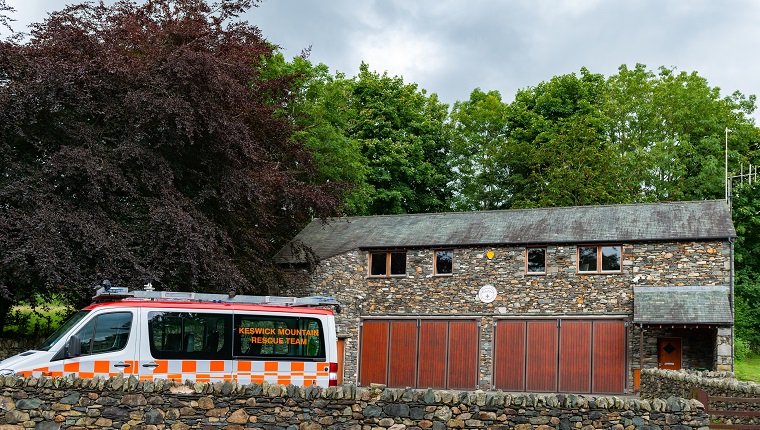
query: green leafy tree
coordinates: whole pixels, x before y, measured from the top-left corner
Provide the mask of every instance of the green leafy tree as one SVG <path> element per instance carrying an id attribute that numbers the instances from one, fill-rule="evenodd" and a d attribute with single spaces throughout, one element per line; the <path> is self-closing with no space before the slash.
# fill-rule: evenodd
<path id="1" fill-rule="evenodd" d="M 530 156 L 509 169 L 514 174 L 519 174 L 511 205 L 517 207 L 546 206 L 561 206 L 630 202 L 630 189 L 621 179 L 618 150 L 605 139 L 607 119 L 602 109 L 606 94 L 605 78 L 598 74 L 593 74 L 584 68 L 579 76 L 572 74 L 555 77 L 534 87 L 519 91 L 509 110 L 508 138 L 516 153 L 522 152 Z"/>
<path id="2" fill-rule="evenodd" d="M 554 131 L 541 135 L 548 140 L 541 143 L 535 158 L 537 166 L 531 178 L 538 190 L 537 206 L 542 207 L 570 206 L 618 203 L 626 203 L 630 201 L 627 188 L 620 183 L 620 169 L 616 162 L 618 154 L 600 137 L 604 132 L 600 124 L 604 121 L 597 116 L 579 114 L 557 122 Z M 517 202 L 518 205 L 527 205 L 528 202 Z"/>
<path id="3" fill-rule="evenodd" d="M 262 69 L 263 76 L 268 79 L 279 79 L 283 77 L 296 77 L 291 84 L 292 97 L 287 105 L 280 108 L 279 113 L 288 118 L 295 128 L 294 141 L 302 143 L 312 152 L 317 173 L 316 178 L 317 183 L 331 183 L 344 189 L 342 197 L 342 210 L 348 214 L 367 213 L 368 197 L 374 188 L 367 183 L 368 163 L 361 151 L 361 142 L 347 133 L 352 112 L 349 106 L 354 85 L 354 81 L 339 73 L 331 75 L 327 66 L 323 64 L 313 65 L 304 55 L 294 58 L 292 62 L 287 62 L 282 54 L 278 52 L 265 60 Z"/>
<path id="4" fill-rule="evenodd" d="M 498 91 L 484 92 L 476 88 L 471 94 L 468 101 L 456 102 L 450 115 L 453 129 L 450 157 L 454 181 L 450 186 L 453 188 L 452 207 L 458 210 L 485 210 L 503 208 L 509 201 L 511 192 L 508 182 L 510 177 L 509 148 L 507 138 L 507 113 L 508 105 L 503 102 Z"/>
<path id="5" fill-rule="evenodd" d="M 709 87 L 706 80 L 695 73 L 678 72 L 662 67 L 656 74 L 640 64 L 631 70 L 622 65 L 618 74 L 606 79 L 583 68 L 580 75 L 572 74 L 558 76 L 536 86 L 520 90 L 506 110 L 506 125 L 498 125 L 504 134 L 497 145 L 467 144 L 492 132 L 484 132 L 494 122 L 492 117 L 473 115 L 476 98 L 487 96 L 477 89 L 470 101 L 458 103 L 452 113 L 452 121 L 456 126 L 452 162 L 465 178 L 456 178 L 456 207 L 467 208 L 461 202 L 471 198 L 473 202 L 498 201 L 501 207 L 556 206 L 723 198 L 725 130 L 728 128 L 729 170 L 733 171 L 748 160 L 750 150 L 758 141 L 758 130 L 750 116 L 755 108 L 755 96 L 746 97 L 738 92 L 722 98 L 718 87 Z M 488 171 L 497 172 L 498 186 L 491 188 L 481 185 L 468 190 L 464 180 L 476 181 L 478 175 Z M 475 166 L 482 159 L 494 163 L 487 169 Z M 489 152 L 495 147 L 500 149 L 498 157 Z"/>
<path id="6" fill-rule="evenodd" d="M 295 127 L 294 140 L 305 144 L 313 153 L 318 174 L 318 181 L 335 184 L 343 189 L 342 208 L 346 213 L 357 215 L 430 212 L 446 209 L 449 195 L 447 184 L 451 179 L 448 164 L 450 128 L 446 122 L 448 115 L 447 106 L 413 84 L 405 84 L 402 78 L 371 72 L 366 64 L 362 64 L 358 75 L 350 80 L 341 73 L 331 75 L 326 65 L 313 66 L 303 55 L 288 63 L 280 53 L 266 58 L 261 68 L 266 79 L 277 80 L 281 76 L 298 76 L 291 83 L 289 104 L 278 106 L 278 113 Z"/>
<path id="7" fill-rule="evenodd" d="M 428 96 L 424 90 L 420 91 L 415 84 L 404 84 L 402 77 L 391 77 L 371 72 L 366 64 L 362 64 L 354 83 L 349 103 L 350 120 L 346 134 L 360 142 L 361 152 L 367 161 L 368 172 L 367 177 L 368 189 L 366 214 L 423 213 L 446 210 L 449 196 L 447 185 L 451 178 L 448 166 L 450 134 L 446 121 L 448 116 L 448 106 L 439 102 L 435 94 Z"/>
<path id="8" fill-rule="evenodd" d="M 248 0 L 226 0 L 210 5 L 201 0 L 154 0 L 141 5 L 119 0 L 112 6 L 88 3 L 53 12 L 45 22 L 34 25 L 29 42 L 0 41 L 0 244 L 0 327 L 11 303 L 63 293 L 75 298 L 90 298 L 92 286 L 107 278 L 115 285 L 139 287 L 148 281 L 169 290 L 276 292 L 280 278 L 270 256 L 312 217 L 336 214 L 339 202 L 331 184 L 316 183 L 310 152 L 291 139 L 292 127 L 286 119 L 275 117 L 276 107 L 290 104 L 293 77 L 261 79 L 259 61 L 272 55 L 272 47 L 254 26 L 232 20 L 253 4 Z"/>
<path id="9" fill-rule="evenodd" d="M 732 208 L 733 221 L 737 232 L 737 238 L 735 244 L 735 264 L 736 268 L 735 295 L 735 317 L 736 335 L 748 342 L 755 351 L 760 350 L 760 185 L 756 182 L 751 184 L 735 187 Z"/>
<path id="10" fill-rule="evenodd" d="M 731 167 L 737 167 L 746 160 L 749 142 L 757 142 L 757 130 L 750 116 L 755 108 L 755 96 L 745 97 L 738 91 L 727 97 L 721 97 L 719 88 L 709 86 L 706 80 L 695 73 L 678 72 L 661 66 L 657 74 L 647 70 L 643 64 L 637 64 L 633 70 L 621 65 L 618 74 L 608 78 L 609 90 L 604 109 L 609 119 L 608 138 L 611 143 L 618 146 L 624 170 L 633 181 L 641 185 L 637 201 L 687 200 L 724 197 L 724 162 L 725 130 L 730 128 L 729 141 Z"/>

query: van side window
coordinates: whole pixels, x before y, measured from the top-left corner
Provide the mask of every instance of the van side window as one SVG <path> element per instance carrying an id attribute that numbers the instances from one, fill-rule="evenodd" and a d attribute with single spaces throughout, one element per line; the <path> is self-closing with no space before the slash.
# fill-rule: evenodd
<path id="1" fill-rule="evenodd" d="M 151 355 L 157 359 L 229 359 L 231 346 L 226 340 L 229 335 L 231 324 L 231 317 L 225 314 L 211 313 L 171 312 L 156 311 L 148 313 L 148 327 Z"/>
<path id="2" fill-rule="evenodd" d="M 114 313 L 102 314 L 89 321 L 77 334 L 81 342 L 81 356 L 103 353 L 121 350 L 126 346 L 129 336 L 132 323 L 132 312 L 116 312 Z"/>
<path id="3" fill-rule="evenodd" d="M 234 355 L 239 357 L 262 358 L 274 358 L 283 357 L 315 361 L 325 358 L 325 337 L 320 320 L 313 318 L 277 316 L 235 315 L 234 334 Z"/>

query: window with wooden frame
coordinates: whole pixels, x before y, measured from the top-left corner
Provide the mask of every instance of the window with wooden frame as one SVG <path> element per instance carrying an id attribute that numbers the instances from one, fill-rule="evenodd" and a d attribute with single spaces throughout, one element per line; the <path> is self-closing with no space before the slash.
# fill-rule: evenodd
<path id="1" fill-rule="evenodd" d="M 447 250 L 435 250 L 434 253 L 435 258 L 434 261 L 434 275 L 453 275 L 453 250 L 449 249 Z"/>
<path id="2" fill-rule="evenodd" d="M 577 249 L 577 259 L 578 265 L 576 270 L 580 273 L 613 273 L 622 271 L 622 247 L 618 245 L 605 245 L 603 246 L 579 246 Z"/>
<path id="3" fill-rule="evenodd" d="M 369 275 L 373 277 L 379 277 L 402 276 L 406 275 L 406 251 L 374 251 L 369 253 L 370 264 L 369 262 L 370 271 Z"/>
<path id="4" fill-rule="evenodd" d="M 546 263 L 547 247 L 530 247 L 526 249 L 526 274 L 546 274 Z"/>

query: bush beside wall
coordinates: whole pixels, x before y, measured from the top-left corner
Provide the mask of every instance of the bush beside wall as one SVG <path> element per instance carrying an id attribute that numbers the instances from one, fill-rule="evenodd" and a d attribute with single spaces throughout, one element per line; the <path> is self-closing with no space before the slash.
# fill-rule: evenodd
<path id="1" fill-rule="evenodd" d="M 640 400 L 635 398 L 549 394 L 509 394 L 501 392 L 465 392 L 401 389 L 389 389 L 378 385 L 361 389 L 350 385 L 329 388 L 284 386 L 268 384 L 239 385 L 233 382 L 182 384 L 165 381 L 138 381 L 135 377 L 83 380 L 70 375 L 63 378 L 36 378 L 0 377 L 0 427 L 4 430 L 20 430 L 24 428 L 43 430 L 100 428 L 140 430 L 168 429 L 175 430 L 204 429 L 238 430 L 243 428 L 298 429 L 310 430 L 335 428 L 356 430 L 383 429 L 441 429 L 450 428 L 529 429 L 641 429 L 656 428 L 676 430 L 707 429 L 709 420 L 699 402 L 677 398 Z"/>

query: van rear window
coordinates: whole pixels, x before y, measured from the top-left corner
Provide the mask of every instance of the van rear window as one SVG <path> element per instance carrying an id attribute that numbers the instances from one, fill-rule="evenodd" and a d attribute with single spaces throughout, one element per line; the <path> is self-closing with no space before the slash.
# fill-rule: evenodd
<path id="1" fill-rule="evenodd" d="M 215 313 L 165 312 L 157 312 L 148 313 L 149 339 L 151 354 L 155 359 L 230 359 L 231 344 L 227 340 L 230 334 L 231 324 L 231 315 Z"/>
<path id="2" fill-rule="evenodd" d="M 231 359 L 233 355 L 238 358 L 263 359 L 283 359 L 309 361 L 320 361 L 325 359 L 325 337 L 321 321 L 316 318 L 291 316 L 236 314 L 233 319 L 231 314 L 183 312 L 154 311 L 148 313 L 149 344 L 152 356 L 157 359 Z"/>
<path id="3" fill-rule="evenodd" d="M 235 315 L 233 337 L 234 335 L 234 355 L 243 358 L 279 358 L 298 359 L 307 361 L 325 359 L 325 339 L 322 325 L 319 319 L 303 317 L 245 315 Z"/>

